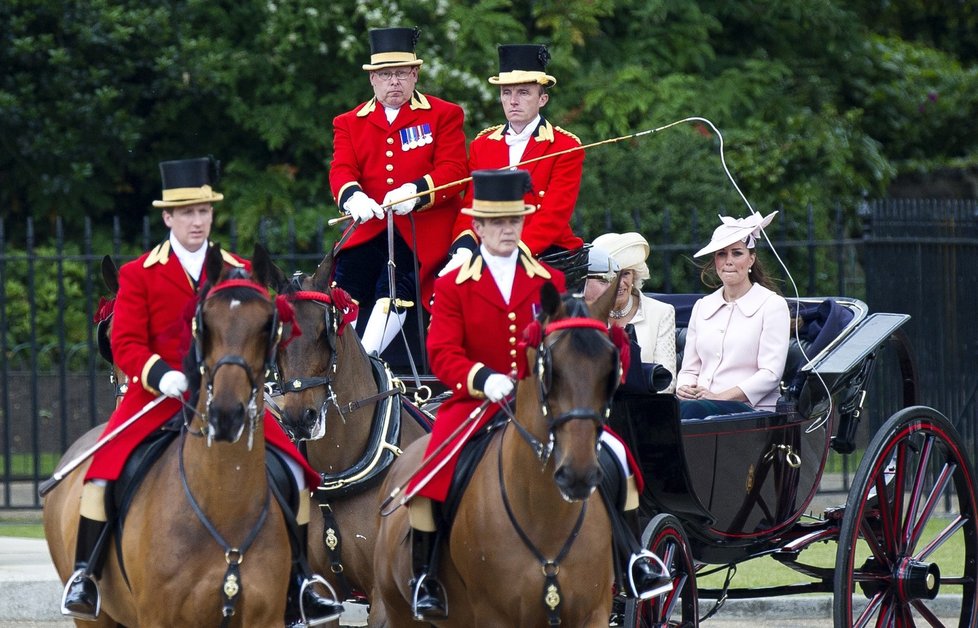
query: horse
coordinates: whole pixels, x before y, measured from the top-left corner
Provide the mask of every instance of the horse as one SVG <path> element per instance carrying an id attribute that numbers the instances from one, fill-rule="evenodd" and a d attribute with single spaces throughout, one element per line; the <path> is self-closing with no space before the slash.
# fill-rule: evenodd
<path id="1" fill-rule="evenodd" d="M 381 360 L 367 356 L 353 327 L 357 314 L 354 303 L 343 290 L 329 287 L 334 257 L 328 252 L 312 276 L 299 273 L 290 278 L 275 266 L 271 287 L 290 301 L 301 333 L 278 352 L 277 363 L 283 395 L 275 398 L 273 412 L 288 433 L 298 440 L 304 440 L 309 463 L 324 476 L 316 495 L 323 517 L 311 516 L 308 554 L 313 570 L 324 575 L 345 598 L 354 590 L 366 595 L 373 587 L 373 552 L 379 524 L 377 505 L 380 480 L 401 449 L 429 431 L 406 410 L 409 403 Z M 372 604 L 367 624 L 383 625 L 382 606 Z"/>
<path id="2" fill-rule="evenodd" d="M 432 622 L 439 626 L 539 626 L 561 622 L 569 626 L 606 627 L 611 612 L 614 577 L 610 518 L 596 489 L 602 478 L 597 449 L 599 436 L 610 411 L 611 398 L 622 374 L 618 347 L 610 339 L 605 322 L 614 292 L 596 302 L 590 319 L 585 303 L 572 295 L 561 298 L 550 283 L 541 290 L 541 314 L 526 332 L 526 357 L 533 373 L 517 382 L 514 415 L 494 432 L 458 503 L 447 542 L 443 543 L 437 574 L 447 593 L 448 619 Z M 407 508 L 397 508 L 382 518 L 374 561 L 375 587 L 371 599 L 384 604 L 389 627 L 416 626 L 411 616 L 411 564 Z M 380 493 L 392 496 L 420 466 L 428 439 L 422 439 L 409 446 L 393 466 Z"/>
<path id="3" fill-rule="evenodd" d="M 262 284 L 266 283 L 271 261 L 257 246 L 254 260 L 255 278 L 236 268 L 225 272 L 219 247 L 209 248 L 205 263 L 207 277 L 218 278 L 203 287 L 194 319 L 194 343 L 188 356 L 196 374 L 189 373 L 197 402 L 192 412 L 184 412 L 184 427 L 146 474 L 116 530 L 115 551 L 111 551 L 99 581 L 104 605 L 96 625 L 161 626 L 190 625 L 283 625 L 292 554 L 282 508 L 272 496 L 266 474 L 262 387 L 282 331 L 276 307 Z M 79 466 L 46 496 L 44 506 L 45 533 L 55 567 L 64 582 L 72 573 L 79 498 L 88 463 Z M 99 434 L 96 427 L 69 449 L 62 464 L 95 442 Z"/>

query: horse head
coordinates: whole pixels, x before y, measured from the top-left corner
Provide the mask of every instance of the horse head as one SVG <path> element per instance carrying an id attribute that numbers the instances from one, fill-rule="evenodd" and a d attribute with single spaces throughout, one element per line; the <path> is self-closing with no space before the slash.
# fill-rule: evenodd
<path id="1" fill-rule="evenodd" d="M 319 440 L 325 435 L 327 414 L 336 397 L 333 387 L 338 368 L 337 355 L 343 342 L 357 344 L 355 333 L 343 334 L 357 316 L 356 305 L 345 291 L 330 285 L 333 263 L 332 253 L 328 253 L 311 276 L 298 272 L 288 278 L 278 267 L 274 267 L 271 286 L 281 295 L 285 295 L 294 310 L 296 324 L 302 331 L 301 335 L 279 350 L 276 361 L 283 394 L 277 398 L 277 413 L 284 428 L 295 440 Z"/>
<path id="2" fill-rule="evenodd" d="M 198 397 L 196 410 L 204 423 L 204 430 L 209 443 L 214 440 L 236 443 L 247 426 L 249 430 L 249 449 L 260 416 L 261 394 L 266 373 L 274 361 L 283 326 L 277 306 L 265 288 L 271 273 L 272 262 L 263 248 L 257 245 L 253 259 L 253 276 L 241 268 L 225 269 L 220 247 L 213 245 L 207 251 L 205 270 L 208 281 L 200 292 L 193 321 L 193 346 L 187 357 L 192 368 L 185 369 L 193 378 Z"/>
<path id="3" fill-rule="evenodd" d="M 597 456 L 598 440 L 610 413 L 611 399 L 622 377 L 621 349 L 622 335 L 607 329 L 607 313 L 613 303 L 615 291 L 610 289 L 592 306 L 593 314 L 580 297 L 570 296 L 561 297 L 551 284 L 546 284 L 541 292 L 541 314 L 527 331 L 536 400 L 532 400 L 525 392 L 517 398 L 524 403 L 535 402 L 540 409 L 537 413 L 552 445 L 555 468 L 554 477 L 563 498 L 573 501 L 587 499 L 602 480 L 602 473 Z"/>

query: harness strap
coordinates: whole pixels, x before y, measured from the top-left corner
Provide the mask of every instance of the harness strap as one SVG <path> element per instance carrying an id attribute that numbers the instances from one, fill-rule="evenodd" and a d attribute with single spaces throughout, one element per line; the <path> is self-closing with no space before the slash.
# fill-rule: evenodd
<path id="1" fill-rule="evenodd" d="M 339 592 L 343 599 L 349 599 L 352 595 L 352 588 L 345 575 L 345 571 L 342 561 L 342 539 L 339 526 L 331 505 L 322 501 L 319 505 L 323 518 L 323 528 L 322 539 L 330 564 L 330 569 L 336 578 Z"/>
<path id="2" fill-rule="evenodd" d="M 241 578 L 239 566 L 245 553 L 257 537 L 267 518 L 270 502 L 270 485 L 266 485 L 265 501 L 256 523 L 242 544 L 236 548 L 231 546 L 223 537 L 201 508 L 191 492 L 186 476 L 184 461 L 184 448 L 187 432 L 182 432 L 180 442 L 180 447 L 178 459 L 180 479 L 187 499 L 199 520 L 224 551 L 226 561 L 228 565 L 221 590 L 222 608 L 223 619 L 221 624 L 222 628 L 229 626 L 231 619 L 235 612 L 235 605 L 241 589 Z"/>
<path id="3" fill-rule="evenodd" d="M 544 577 L 543 602 L 547 609 L 548 625 L 553 626 L 560 625 L 559 608 L 561 601 L 560 587 L 557 578 L 559 571 L 559 563 L 565 558 L 581 530 L 587 509 L 588 501 L 583 501 L 581 510 L 573 528 L 558 554 L 552 561 L 546 559 L 540 551 L 532 542 L 517 521 L 506 492 L 503 471 L 503 449 L 501 439 L 498 451 L 498 476 L 502 499 L 508 516 L 514 528 L 525 545 L 540 563 Z"/>

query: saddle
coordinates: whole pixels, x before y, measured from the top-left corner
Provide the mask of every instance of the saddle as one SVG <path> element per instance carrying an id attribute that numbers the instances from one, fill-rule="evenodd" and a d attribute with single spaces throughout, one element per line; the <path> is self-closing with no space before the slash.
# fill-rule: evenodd
<path id="1" fill-rule="evenodd" d="M 508 421 L 508 415 L 499 408 L 488 421 L 486 425 L 473 435 L 460 451 L 451 484 L 445 502 L 435 511 L 440 511 L 439 529 L 450 530 L 451 526 L 465 490 L 494 436 Z"/>

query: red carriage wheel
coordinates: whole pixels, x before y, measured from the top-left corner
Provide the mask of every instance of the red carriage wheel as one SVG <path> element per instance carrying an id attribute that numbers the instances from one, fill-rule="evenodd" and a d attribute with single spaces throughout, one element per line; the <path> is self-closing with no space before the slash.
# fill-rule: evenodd
<path id="1" fill-rule="evenodd" d="M 646 527 L 642 537 L 643 546 L 660 558 L 669 570 L 673 580 L 673 590 L 645 601 L 627 600 L 624 625 L 637 628 L 656 628 L 674 627 L 691 628 L 698 625 L 698 601 L 696 583 L 695 566 L 689 542 L 680 522 L 676 517 L 668 514 L 659 514 L 654 517 Z"/>
<path id="2" fill-rule="evenodd" d="M 836 562 L 833 609 L 836 628 L 867 626 L 906 628 L 917 626 L 975 626 L 978 616 L 975 589 L 978 578 L 978 535 L 976 531 L 976 489 L 972 467 L 961 439 L 947 418 L 931 408 L 909 407 L 893 415 L 873 437 L 854 477 L 840 531 Z"/>

